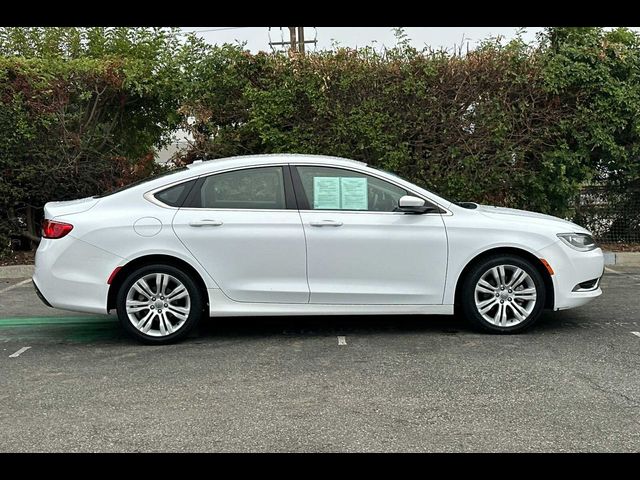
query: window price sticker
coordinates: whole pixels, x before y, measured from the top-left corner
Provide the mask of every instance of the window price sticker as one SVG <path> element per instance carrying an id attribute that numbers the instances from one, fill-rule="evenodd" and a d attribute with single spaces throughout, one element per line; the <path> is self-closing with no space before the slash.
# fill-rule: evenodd
<path id="1" fill-rule="evenodd" d="M 367 178 L 349 177 L 314 177 L 314 203 L 313 208 L 319 210 L 368 210 L 368 189 Z"/>

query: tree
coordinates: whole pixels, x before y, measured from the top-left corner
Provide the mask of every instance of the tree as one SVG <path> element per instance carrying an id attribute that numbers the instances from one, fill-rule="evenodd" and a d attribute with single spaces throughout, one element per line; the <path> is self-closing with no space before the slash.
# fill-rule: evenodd
<path id="1" fill-rule="evenodd" d="M 181 119 L 178 112 L 183 88 L 183 63 L 193 45 L 190 38 L 181 39 L 177 30 L 133 28 L 4 28 L 0 32 L 0 170 L 2 174 L 0 186 L 1 231 L 5 233 L 15 228 L 15 217 L 22 212 L 28 222 L 27 236 L 37 240 L 37 216 L 45 202 L 91 195 L 151 173 L 160 167 L 154 163 L 154 148 L 166 144 Z"/>
<path id="2" fill-rule="evenodd" d="M 640 236 L 640 160 L 640 35 L 626 28 L 617 28 L 607 31 L 602 28 L 556 28 L 548 28 L 541 39 L 545 48 L 545 85 L 548 90 L 561 97 L 572 113 L 557 125 L 562 134 L 561 148 L 556 148 L 557 156 L 566 168 L 562 175 L 574 183 L 585 180 L 603 187 L 601 201 L 612 206 L 607 213 L 608 226 L 596 233 L 603 238 L 613 240 Z M 578 219 L 590 227 L 591 213 Z"/>

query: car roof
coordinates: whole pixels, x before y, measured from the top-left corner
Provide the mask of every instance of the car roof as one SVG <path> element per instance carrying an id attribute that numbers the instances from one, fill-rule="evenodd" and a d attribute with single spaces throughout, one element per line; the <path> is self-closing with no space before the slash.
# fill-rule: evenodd
<path id="1" fill-rule="evenodd" d="M 188 166 L 189 170 L 195 173 L 199 171 L 214 171 L 237 167 L 260 165 L 265 165 L 282 162 L 285 163 L 308 163 L 312 164 L 323 163 L 327 163 L 332 165 L 353 166 L 366 166 L 366 163 L 354 160 L 339 157 L 331 156 L 307 154 L 267 154 L 238 156 L 208 160 L 197 160 Z"/>
<path id="2" fill-rule="evenodd" d="M 133 188 L 131 190 L 141 190 L 149 192 L 159 188 L 197 177 L 227 170 L 232 170 L 237 168 L 289 163 L 296 164 L 324 165 L 349 168 L 350 167 L 365 173 L 378 175 L 411 191 L 418 192 L 431 201 L 447 208 L 451 202 L 408 181 L 389 173 L 370 167 L 366 163 L 354 160 L 333 156 L 306 154 L 282 154 L 268 154 L 237 156 L 208 160 L 197 160 L 193 163 L 177 170 L 167 176 L 160 176 Z"/>
<path id="3" fill-rule="evenodd" d="M 209 160 L 197 160 L 188 166 L 188 171 L 184 172 L 184 176 L 200 175 L 229 169 L 282 163 L 326 165 L 340 167 L 355 167 L 364 173 L 372 173 L 375 169 L 378 175 L 382 175 L 389 180 L 404 186 L 410 190 L 417 190 L 422 192 L 426 197 L 442 206 L 452 203 L 447 200 L 414 184 L 392 174 L 369 167 L 367 163 L 335 156 L 307 154 L 278 153 L 280 154 L 265 154 L 238 156 Z M 388 177 L 394 176 L 393 181 Z"/>

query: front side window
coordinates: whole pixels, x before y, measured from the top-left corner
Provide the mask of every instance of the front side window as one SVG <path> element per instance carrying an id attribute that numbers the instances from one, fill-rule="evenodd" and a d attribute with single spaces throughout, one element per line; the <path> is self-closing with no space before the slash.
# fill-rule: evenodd
<path id="1" fill-rule="evenodd" d="M 314 166 L 298 166 L 297 169 L 307 203 L 308 208 L 314 210 L 334 210 L 392 212 L 396 211 L 400 198 L 408 194 L 406 190 L 381 179 L 354 171 L 338 168 Z"/>
<path id="2" fill-rule="evenodd" d="M 283 170 L 281 166 L 244 169 L 211 175 L 205 178 L 198 192 L 191 196 L 192 201 L 190 207 L 203 208 L 254 209 L 285 209 L 285 192 L 283 180 Z"/>

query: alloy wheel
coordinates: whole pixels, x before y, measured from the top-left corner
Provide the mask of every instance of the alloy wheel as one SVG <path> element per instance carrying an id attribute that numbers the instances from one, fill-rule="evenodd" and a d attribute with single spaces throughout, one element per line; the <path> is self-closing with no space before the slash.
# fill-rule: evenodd
<path id="1" fill-rule="evenodd" d="M 479 314 L 492 325 L 500 327 L 509 327 L 517 325 L 525 321 L 529 316 L 535 307 L 537 298 L 537 291 L 532 277 L 522 268 L 512 265 L 497 265 L 487 270 L 476 283 L 474 295 L 475 304 Z"/>
<path id="2" fill-rule="evenodd" d="M 165 273 L 151 273 L 143 276 L 133 283 L 127 292 L 126 301 L 126 313 L 132 325 L 143 334 L 155 337 L 162 337 L 170 335 L 178 331 L 187 321 L 191 307 L 191 300 L 188 290 L 182 282 L 172 275 Z"/>

